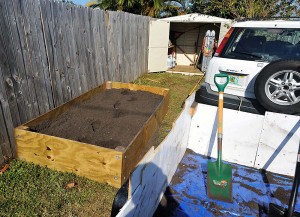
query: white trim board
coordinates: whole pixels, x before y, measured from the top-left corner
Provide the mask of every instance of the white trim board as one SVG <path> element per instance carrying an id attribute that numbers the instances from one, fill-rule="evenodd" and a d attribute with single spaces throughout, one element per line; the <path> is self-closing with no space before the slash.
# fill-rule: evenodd
<path id="1" fill-rule="evenodd" d="M 223 160 L 251 167 L 262 168 L 280 174 L 293 176 L 294 174 L 297 155 L 300 138 L 300 117 L 291 115 L 279 114 L 270 112 L 266 112 L 266 116 L 253 114 L 229 109 L 224 109 L 223 138 Z M 198 108 L 192 120 L 190 131 L 189 141 L 188 147 L 197 153 L 214 157 L 214 159 L 217 155 L 216 135 L 217 137 L 217 107 L 202 104 L 198 104 Z"/>

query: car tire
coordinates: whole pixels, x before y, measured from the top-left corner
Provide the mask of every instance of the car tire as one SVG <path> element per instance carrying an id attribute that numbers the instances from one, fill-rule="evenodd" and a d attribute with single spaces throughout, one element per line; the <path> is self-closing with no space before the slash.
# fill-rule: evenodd
<path id="1" fill-rule="evenodd" d="M 271 63 L 264 68 L 259 74 L 256 79 L 255 83 L 254 88 L 255 95 L 260 104 L 267 110 L 280 113 L 291 114 L 300 114 L 300 60 L 280 60 Z"/>

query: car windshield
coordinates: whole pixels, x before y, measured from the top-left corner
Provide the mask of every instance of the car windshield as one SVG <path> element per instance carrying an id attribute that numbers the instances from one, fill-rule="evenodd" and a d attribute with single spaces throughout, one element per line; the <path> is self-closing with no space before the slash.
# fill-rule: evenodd
<path id="1" fill-rule="evenodd" d="M 295 59 L 300 59 L 300 29 L 283 29 L 275 28 L 277 29 L 255 28 L 235 28 L 235 29 L 228 42 L 225 48 L 221 54 L 221 57 L 227 58 L 247 60 L 261 61 L 265 61 L 269 62 L 280 59 L 288 59 L 290 58 Z"/>

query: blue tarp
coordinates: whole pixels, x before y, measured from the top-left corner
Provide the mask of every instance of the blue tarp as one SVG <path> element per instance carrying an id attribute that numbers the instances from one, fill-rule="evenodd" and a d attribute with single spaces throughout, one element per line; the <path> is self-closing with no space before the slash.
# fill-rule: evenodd
<path id="1" fill-rule="evenodd" d="M 192 217 L 197 216 L 213 217 L 222 216 L 258 216 L 262 217 L 267 216 L 269 204 L 272 202 L 281 206 L 287 207 L 289 197 L 293 182 L 292 178 L 239 165 L 235 164 L 231 164 L 233 168 L 233 203 L 230 203 L 209 199 L 206 193 L 207 163 L 208 161 L 207 157 L 194 153 L 188 149 L 178 168 L 164 197 L 168 202 L 164 204 L 164 207 L 160 206 L 156 213 L 156 216 L 167 216 L 179 217 L 186 216 Z M 295 210 L 300 212 L 300 201 L 298 196 L 298 201 Z M 166 208 L 168 212 L 161 210 Z"/>

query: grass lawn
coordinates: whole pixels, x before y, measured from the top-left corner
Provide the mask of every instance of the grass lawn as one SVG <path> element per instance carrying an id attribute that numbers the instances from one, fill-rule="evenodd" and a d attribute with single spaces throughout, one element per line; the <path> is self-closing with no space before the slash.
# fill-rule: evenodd
<path id="1" fill-rule="evenodd" d="M 13 160 L 10 164 L 9 169 L 0 176 L 0 216 L 106 216 L 110 216 L 111 206 L 117 189 L 104 184 L 98 183 L 76 175 L 71 173 L 65 173 L 59 172 L 43 167 L 17 160 Z M 170 100 L 169 110 L 160 130 L 160 141 L 167 135 L 171 128 L 174 121 L 182 110 L 181 105 L 200 77 L 198 76 L 187 76 L 175 74 L 161 73 L 146 74 L 132 83 L 169 88 L 171 97 Z M 75 183 L 75 187 L 71 188 L 65 187 L 70 183 Z"/>

